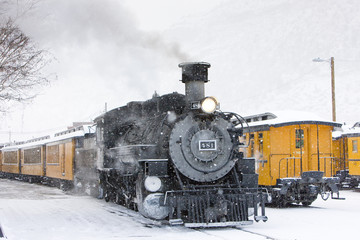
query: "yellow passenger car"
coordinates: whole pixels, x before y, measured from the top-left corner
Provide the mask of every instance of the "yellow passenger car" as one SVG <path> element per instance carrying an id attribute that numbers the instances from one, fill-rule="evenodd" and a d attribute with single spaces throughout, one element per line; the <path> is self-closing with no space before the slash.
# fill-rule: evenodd
<path id="1" fill-rule="evenodd" d="M 1 170 L 6 174 L 11 177 L 16 177 L 28 181 L 41 181 L 40 177 L 44 176 L 44 164 L 45 160 L 44 145 L 44 140 L 49 138 L 48 135 L 47 137 L 34 139 L 24 142 L 20 142 L 13 145 L 7 146 L 1 149 L 3 157 L 2 161 L 5 167 Z"/>
<path id="2" fill-rule="evenodd" d="M 45 149 L 44 145 L 47 140 L 51 137 L 49 135 L 44 137 L 38 138 L 27 141 L 25 144 L 19 146 L 21 155 L 20 173 L 24 176 L 25 180 L 34 181 L 41 181 L 41 177 L 45 176 L 45 170 L 44 166 L 45 162 Z"/>
<path id="3" fill-rule="evenodd" d="M 55 134 L 53 138 L 46 145 L 46 177 L 51 180 L 60 180 L 54 183 L 57 185 L 60 184 L 60 187 L 66 189 L 72 187 L 76 170 L 75 164 L 76 154 L 76 149 L 84 149 L 82 148 L 84 141 L 84 136 L 88 133 L 89 129 L 85 129 L 83 125 L 78 127 L 69 129 Z"/>
<path id="4" fill-rule="evenodd" d="M 341 170 L 339 174 L 341 181 L 342 187 L 359 187 L 360 179 L 360 151 L 359 147 L 360 141 L 360 129 L 359 122 L 349 129 L 344 128 L 340 131 L 334 133 L 333 143 L 334 151 L 336 155 L 340 160 L 342 164 Z"/>
<path id="5" fill-rule="evenodd" d="M 15 177 L 15 175 L 20 173 L 20 153 L 19 148 L 15 147 L 8 148 L 10 147 L 4 147 L 2 150 L 2 172 L 6 175 L 4 176 Z"/>
<path id="6" fill-rule="evenodd" d="M 91 159 L 85 159 L 82 161 L 92 161 L 91 170 L 95 171 L 96 151 L 93 145 L 84 147 L 84 141 L 90 141 L 94 138 L 93 133 L 94 129 L 88 129 L 81 125 L 53 135 L 30 140 L 1 148 L 2 159 L 1 157 L 2 168 L 1 175 L 8 177 L 34 182 L 36 181 L 60 187 L 66 189 L 72 187 L 74 180 L 75 173 L 81 172 L 75 168 L 76 151 L 85 155 L 90 152 L 94 155 Z M 91 179 L 81 176 L 82 180 L 87 180 L 92 183 L 93 177 Z M 77 165 L 82 166 L 83 162 Z M 94 175 L 91 171 L 90 176 Z"/>
<path id="7" fill-rule="evenodd" d="M 73 180 L 74 157 L 75 143 L 75 139 L 67 139 L 65 140 L 49 143 L 46 146 L 46 160 L 47 158 L 46 167 L 46 176 L 48 177 L 67 180 Z"/>
<path id="8" fill-rule="evenodd" d="M 360 178 L 360 153 L 359 149 L 360 137 L 360 132 L 359 134 L 353 135 L 349 135 L 347 138 L 347 143 L 349 147 L 348 155 L 349 167 L 349 175 L 353 176 L 357 176 L 357 178 Z"/>
<path id="9" fill-rule="evenodd" d="M 246 138 L 249 145 L 247 149 L 246 156 L 255 158 L 257 163 L 256 166 L 259 177 L 259 185 L 266 187 L 270 190 L 273 196 L 273 202 L 279 206 L 283 206 L 289 203 L 303 203 L 305 206 L 311 204 L 317 197 L 318 193 L 322 193 L 323 198 L 328 198 L 328 191 L 339 193 L 336 184 L 338 179 L 333 177 L 339 167 L 339 159 L 335 158 L 332 147 L 332 132 L 335 127 L 340 127 L 341 125 L 336 123 L 322 120 L 312 114 L 306 113 L 293 112 L 267 113 L 245 117 L 248 124 Z"/>

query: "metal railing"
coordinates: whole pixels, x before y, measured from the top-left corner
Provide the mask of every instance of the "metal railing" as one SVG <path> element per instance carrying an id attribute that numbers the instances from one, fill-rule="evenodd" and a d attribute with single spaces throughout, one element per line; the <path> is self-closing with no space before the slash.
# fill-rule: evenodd
<path id="1" fill-rule="evenodd" d="M 272 167 L 272 157 L 277 156 L 285 156 L 283 155 L 287 156 L 287 155 L 291 157 L 291 154 L 283 154 L 279 153 L 281 154 L 270 154 L 269 159 L 269 175 L 272 181 L 273 178 L 272 171 L 271 165 Z"/>
<path id="2" fill-rule="evenodd" d="M 289 177 L 289 160 L 293 160 L 293 173 L 294 171 L 293 177 L 296 177 L 296 161 L 294 160 L 300 160 L 300 166 L 301 164 L 301 158 L 299 157 L 286 157 L 288 158 L 283 158 L 279 160 L 279 178 L 281 178 L 281 165 L 282 161 L 286 160 L 286 177 Z M 300 176 L 302 172 L 302 169 L 299 165 L 300 169 Z"/>
<path id="3" fill-rule="evenodd" d="M 321 171 L 321 161 L 319 161 L 323 159 L 322 164 L 323 164 L 323 168 L 324 176 L 328 175 L 327 174 L 327 167 L 326 167 L 328 162 L 327 160 L 331 161 L 330 162 L 330 176 L 334 176 L 336 174 L 336 170 L 334 170 L 334 167 L 337 167 L 336 162 L 338 162 L 338 166 L 340 166 L 342 160 L 336 157 L 326 156 L 323 157 L 318 157 L 318 171 Z M 311 155 L 311 160 L 313 156 L 318 156 L 318 154 L 316 153 Z M 326 155 L 330 155 L 332 154 L 328 154 Z M 324 153 L 322 154 L 327 154 L 325 153 Z"/>
<path id="4" fill-rule="evenodd" d="M 281 166 L 286 160 L 286 169 L 285 167 L 286 173 L 285 177 L 297 177 L 301 177 L 302 171 L 302 158 L 300 157 L 284 157 L 286 158 L 281 158 L 279 161 L 279 168 L 278 178 L 281 178 L 282 170 Z M 327 176 L 328 171 L 327 166 L 330 160 L 330 176 L 334 176 L 336 173 L 335 167 L 340 166 L 341 162 L 341 159 L 334 157 L 329 156 L 325 156 L 323 157 L 319 157 L 318 165 L 318 169 L 319 171 L 323 170 L 324 174 L 324 176 Z M 322 170 L 320 165 L 320 163 L 321 165 L 322 164 L 323 166 Z M 316 154 L 312 154 L 311 157 L 315 155 L 318 155 Z M 299 160 L 297 165 L 297 160 Z M 299 175 L 297 176 L 297 172 Z"/>

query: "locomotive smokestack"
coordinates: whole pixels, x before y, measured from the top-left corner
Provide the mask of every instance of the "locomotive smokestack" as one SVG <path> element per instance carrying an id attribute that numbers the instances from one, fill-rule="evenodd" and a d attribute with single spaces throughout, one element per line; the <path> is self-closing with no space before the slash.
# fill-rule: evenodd
<path id="1" fill-rule="evenodd" d="M 189 103 L 197 101 L 199 101 L 205 97 L 205 94 L 204 83 L 208 82 L 208 69 L 211 65 L 209 63 L 203 62 L 186 62 L 184 63 L 180 63 L 179 65 L 182 69 L 182 82 L 185 83 L 185 89 L 186 101 Z"/>

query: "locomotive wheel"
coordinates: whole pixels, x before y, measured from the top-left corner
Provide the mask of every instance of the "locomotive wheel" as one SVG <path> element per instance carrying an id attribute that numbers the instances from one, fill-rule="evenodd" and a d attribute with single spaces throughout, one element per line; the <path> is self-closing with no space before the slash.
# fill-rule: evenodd
<path id="1" fill-rule="evenodd" d="M 331 189 L 326 185 L 322 185 L 320 188 L 320 192 L 321 198 L 325 201 L 329 198 Z"/>
<path id="2" fill-rule="evenodd" d="M 130 199 L 125 197 L 125 195 L 120 191 L 122 190 L 118 190 L 115 196 L 115 203 L 121 205 L 125 206 L 126 207 L 131 209 L 131 203 Z"/>
<path id="3" fill-rule="evenodd" d="M 90 186 L 89 188 L 90 192 L 90 196 L 95 197 L 101 196 L 100 195 L 100 191 L 99 186 Z"/>
<path id="4" fill-rule="evenodd" d="M 287 195 L 283 195 L 278 191 L 273 191 L 272 196 L 272 201 L 270 205 L 271 206 L 278 208 L 285 208 L 287 205 L 288 204 L 285 198 L 286 196 Z"/>
<path id="5" fill-rule="evenodd" d="M 277 204 L 278 208 L 283 208 L 287 207 L 288 203 L 287 202 L 284 198 L 280 198 L 279 200 L 278 198 Z"/>
<path id="6" fill-rule="evenodd" d="M 131 199 L 133 198 L 131 196 L 127 198 L 125 196 L 124 201 L 124 203 L 127 208 L 134 210 L 136 209 L 136 204 L 133 203 Z"/>
<path id="7" fill-rule="evenodd" d="M 109 202 L 110 200 L 110 194 L 107 192 L 106 191 L 104 198 L 106 202 Z"/>
<path id="8" fill-rule="evenodd" d="M 120 193 L 116 193 L 115 199 L 115 203 L 121 205 L 122 205 L 123 202 L 121 198 Z"/>
<path id="9" fill-rule="evenodd" d="M 138 176 L 136 180 L 136 207 L 141 214 L 144 215 L 143 204 L 143 196 L 144 188 L 142 183 L 143 181 L 143 174 L 141 173 L 142 174 L 138 174 Z"/>

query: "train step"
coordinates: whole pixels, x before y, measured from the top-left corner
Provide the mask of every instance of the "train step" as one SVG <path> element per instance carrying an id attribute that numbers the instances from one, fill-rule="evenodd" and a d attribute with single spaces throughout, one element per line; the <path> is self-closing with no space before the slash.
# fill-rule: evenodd
<path id="1" fill-rule="evenodd" d="M 184 223 L 182 219 L 170 219 L 169 222 L 170 225 L 173 226 L 183 225 Z"/>
<path id="2" fill-rule="evenodd" d="M 265 222 L 269 219 L 268 218 L 267 216 L 255 216 L 254 218 L 256 222 L 260 221 L 261 219 L 264 223 Z"/>
<path id="3" fill-rule="evenodd" d="M 331 194 L 331 199 L 340 200 L 345 200 L 345 198 L 340 198 L 339 193 L 340 192 L 337 192 L 337 196 L 335 197 L 334 197 L 332 192 Z"/>

